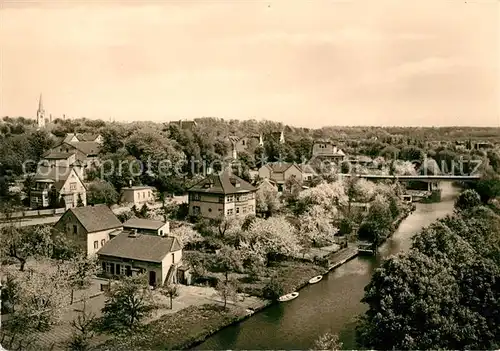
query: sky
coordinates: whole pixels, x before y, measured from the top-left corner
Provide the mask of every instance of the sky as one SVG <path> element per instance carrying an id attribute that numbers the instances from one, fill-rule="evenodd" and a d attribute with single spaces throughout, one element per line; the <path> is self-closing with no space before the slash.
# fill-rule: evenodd
<path id="1" fill-rule="evenodd" d="M 431 126 L 500 126 L 500 2 L 493 0 L 329 0 L 252 1 L 248 0 L 148 1 L 88 0 L 0 1 L 0 115 L 35 117 L 41 92 L 47 115 L 109 119 L 128 121 L 142 120 L 165 121 L 208 116 L 239 119 L 275 120 L 291 125 L 313 128 L 336 125 Z"/>

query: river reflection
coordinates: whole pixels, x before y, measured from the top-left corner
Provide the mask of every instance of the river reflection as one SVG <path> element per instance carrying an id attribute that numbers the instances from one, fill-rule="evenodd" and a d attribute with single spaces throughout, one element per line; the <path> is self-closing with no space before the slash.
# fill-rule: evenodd
<path id="1" fill-rule="evenodd" d="M 385 244 L 381 246 L 377 257 L 359 257 L 350 261 L 327 275 L 317 284 L 308 286 L 301 290 L 299 298 L 286 303 L 274 305 L 256 314 L 250 318 L 234 326 L 229 327 L 217 333 L 195 349 L 199 350 L 232 349 L 309 349 L 319 334 L 330 331 L 338 334 L 346 349 L 355 349 L 354 335 L 356 318 L 367 309 L 360 301 L 364 294 L 364 288 L 369 282 L 373 272 L 386 257 L 406 251 L 410 248 L 413 235 L 439 218 L 452 213 L 454 200 L 458 192 L 451 184 L 442 183 L 443 201 L 435 204 L 417 204 L 417 210 L 403 221 L 396 232 Z"/>

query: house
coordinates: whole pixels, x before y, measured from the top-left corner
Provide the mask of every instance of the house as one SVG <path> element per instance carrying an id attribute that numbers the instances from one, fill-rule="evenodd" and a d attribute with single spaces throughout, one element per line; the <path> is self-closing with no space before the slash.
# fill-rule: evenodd
<path id="1" fill-rule="evenodd" d="M 216 174 L 212 174 L 200 182 L 196 184 L 188 190 L 189 198 L 189 214 L 193 216 L 199 216 L 212 219 L 224 217 L 255 215 L 255 193 L 257 189 L 246 181 L 238 177 L 228 170 Z"/>
<path id="2" fill-rule="evenodd" d="M 162 236 L 163 235 L 168 235 L 170 231 L 169 226 L 169 222 L 164 222 L 155 220 L 132 218 L 122 224 L 124 229 L 136 229 L 138 233 L 143 234 L 158 235 Z"/>
<path id="3" fill-rule="evenodd" d="M 259 169 L 259 177 L 269 179 L 276 183 L 281 191 L 285 183 L 288 179 L 294 176 L 301 181 L 308 180 L 309 178 L 305 179 L 305 176 L 309 177 L 311 173 L 303 173 L 303 170 L 297 165 L 293 163 L 277 162 L 273 163 L 268 163 Z M 307 170 L 307 172 L 311 172 L 312 168 Z"/>
<path id="4" fill-rule="evenodd" d="M 322 160 L 328 161 L 332 161 L 338 163 L 344 160 L 346 154 L 334 144 L 329 141 L 318 141 L 313 144 L 312 154 L 312 158 Z"/>
<path id="5" fill-rule="evenodd" d="M 301 170 L 302 174 L 302 181 L 305 182 L 310 181 L 315 177 L 317 173 L 316 172 L 311 165 L 307 164 L 298 164 L 297 167 Z"/>
<path id="6" fill-rule="evenodd" d="M 48 207 L 52 205 L 57 207 L 62 201 L 63 198 L 66 209 L 78 206 L 79 199 L 86 207 L 86 188 L 81 177 L 73 167 L 55 167 L 57 166 L 48 167 L 41 165 L 38 168 L 33 180 L 34 185 L 30 192 L 30 207 L 35 209 Z"/>
<path id="7" fill-rule="evenodd" d="M 154 188 L 149 186 L 132 186 L 128 187 L 122 188 L 121 200 L 119 201 L 122 203 L 131 203 L 135 205 L 142 205 L 148 203 L 155 202 Z"/>
<path id="8" fill-rule="evenodd" d="M 241 152 L 254 149 L 259 146 L 263 146 L 262 136 L 258 135 L 252 135 L 250 136 L 239 137 L 235 136 L 230 136 L 229 139 L 231 142 L 236 152 Z"/>
<path id="9" fill-rule="evenodd" d="M 262 190 L 276 191 L 277 193 L 278 189 L 277 184 L 273 181 L 267 178 L 263 178 L 265 179 L 260 180 L 257 186 L 258 191 L 259 190 L 264 189 Z"/>
<path id="10" fill-rule="evenodd" d="M 75 242 L 81 247 L 86 250 L 88 256 L 92 256 L 96 254 L 98 250 L 104 246 L 106 242 L 110 240 L 110 233 L 114 231 L 124 229 L 122 224 L 108 206 L 104 205 L 98 205 L 94 206 L 89 206 L 72 208 L 67 210 L 54 226 L 58 230 L 66 234 L 71 240 Z"/>
<path id="11" fill-rule="evenodd" d="M 49 151 L 42 156 L 42 161 L 44 161 L 43 163 L 49 167 L 51 166 L 62 167 L 68 167 L 76 162 L 76 156 L 74 153 L 56 152 Z"/>
<path id="12" fill-rule="evenodd" d="M 64 141 L 50 150 L 49 153 L 70 153 L 75 154 L 76 159 L 80 161 L 87 166 L 98 163 L 98 156 L 100 151 L 101 145 L 94 141 L 88 141 L 68 142 Z"/>
<path id="13" fill-rule="evenodd" d="M 144 273 L 148 274 L 150 286 L 160 286 L 166 283 L 177 283 L 177 278 L 176 271 L 182 259 L 182 248 L 177 238 L 170 236 L 160 236 L 141 234 L 133 231 L 124 231 L 109 241 L 97 252 L 97 256 L 102 268 L 104 274 L 109 277 L 120 276 L 131 276 L 137 274 Z"/>

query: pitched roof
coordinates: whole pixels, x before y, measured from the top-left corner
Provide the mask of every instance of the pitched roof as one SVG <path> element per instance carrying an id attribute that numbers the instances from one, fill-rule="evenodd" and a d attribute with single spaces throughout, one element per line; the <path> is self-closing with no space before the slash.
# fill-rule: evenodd
<path id="1" fill-rule="evenodd" d="M 231 194 L 245 192 L 250 192 L 258 190 L 249 183 L 237 176 L 228 171 L 218 173 L 212 174 L 189 189 L 188 191 L 223 194 Z"/>
<path id="2" fill-rule="evenodd" d="M 294 165 L 293 163 L 277 162 L 273 162 L 275 163 L 267 163 L 266 166 L 274 173 L 282 173 Z"/>
<path id="3" fill-rule="evenodd" d="M 130 232 L 124 231 L 115 237 L 107 242 L 97 253 L 99 255 L 103 255 L 142 261 L 161 263 L 162 261 L 168 253 L 181 250 L 181 246 L 176 237 L 169 236 L 165 237 L 153 235 L 141 234 L 136 234 L 134 237 L 130 236 Z"/>
<path id="4" fill-rule="evenodd" d="M 78 141 L 80 142 L 76 142 L 66 143 L 73 146 L 82 152 L 87 155 L 95 155 L 99 153 L 101 147 L 100 144 L 94 141 Z"/>
<path id="5" fill-rule="evenodd" d="M 37 171 L 34 177 L 34 181 L 38 181 L 49 180 L 54 182 L 55 189 L 59 191 L 64 185 L 64 184 L 72 172 L 73 168 L 69 167 L 53 167 L 41 165 L 37 169 Z M 78 177 L 78 174 L 75 172 L 74 174 Z"/>
<path id="6" fill-rule="evenodd" d="M 296 166 L 302 171 L 300 172 L 307 173 L 316 173 L 314 169 L 308 164 L 300 164 Z"/>
<path id="7" fill-rule="evenodd" d="M 167 223 L 165 223 L 161 221 L 145 219 L 136 218 L 132 218 L 123 223 L 123 227 L 126 228 L 148 229 L 152 230 L 156 230 L 160 228 L 166 224 Z"/>
<path id="8" fill-rule="evenodd" d="M 96 205 L 94 206 L 77 207 L 68 209 L 67 211 L 71 212 L 78 220 L 85 229 L 89 233 L 111 229 L 122 227 L 122 224 L 108 206 L 104 205 Z"/>
<path id="9" fill-rule="evenodd" d="M 63 140 L 63 142 L 71 142 L 71 141 L 74 137 L 77 137 L 77 139 L 79 138 L 75 135 L 77 134 L 71 133 L 67 133 Z"/>
<path id="10" fill-rule="evenodd" d="M 72 153 L 58 152 L 54 152 L 50 151 L 44 155 L 43 158 L 48 159 L 67 159 L 73 155 Z"/>
<path id="11" fill-rule="evenodd" d="M 92 134 L 83 133 L 79 133 L 75 135 L 80 142 L 89 141 L 95 141 L 99 135 L 97 133 L 96 135 Z"/>

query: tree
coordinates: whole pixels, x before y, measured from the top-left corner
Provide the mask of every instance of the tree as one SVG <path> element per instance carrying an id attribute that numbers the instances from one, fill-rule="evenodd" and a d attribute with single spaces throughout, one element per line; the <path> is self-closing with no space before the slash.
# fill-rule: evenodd
<path id="1" fill-rule="evenodd" d="M 172 235 L 177 237 L 181 245 L 185 248 L 191 245 L 195 245 L 203 241 L 203 238 L 198 231 L 194 230 L 191 226 L 186 225 L 182 225 L 182 226 L 172 229 L 171 234 Z"/>
<path id="2" fill-rule="evenodd" d="M 271 216 L 277 213 L 280 209 L 281 205 L 279 201 L 278 190 L 279 189 L 265 186 L 258 187 L 256 194 L 256 213 L 263 214 L 266 218 Z"/>
<path id="3" fill-rule="evenodd" d="M 169 297 L 170 301 L 170 309 L 174 308 L 173 307 L 173 298 L 179 295 L 179 290 L 177 285 L 175 284 L 167 284 L 169 285 L 165 285 L 160 288 L 160 293 L 164 295 L 165 296 Z"/>
<path id="4" fill-rule="evenodd" d="M 153 297 L 148 285 L 147 278 L 144 274 L 139 276 L 125 277 L 110 289 L 104 308 L 102 310 L 102 317 L 100 323 L 101 330 L 117 334 L 124 332 L 131 333 L 139 328 L 145 317 L 149 316 L 156 307 L 153 300 Z"/>
<path id="5" fill-rule="evenodd" d="M 365 290 L 365 295 L 362 301 L 368 304 L 369 308 L 366 314 L 361 318 L 357 333 L 357 339 L 362 347 L 378 349 L 496 349 L 500 344 L 500 294 L 497 278 L 500 274 L 500 263 L 492 259 L 499 256 L 500 228 L 500 218 L 489 210 L 476 207 L 438 221 L 416 235 L 409 253 L 388 259 L 375 273 Z"/>
<path id="6" fill-rule="evenodd" d="M 53 325 L 59 321 L 62 315 L 65 298 L 65 292 L 67 288 L 67 281 L 64 272 L 57 270 L 52 270 L 40 272 L 30 269 L 29 271 L 23 272 L 17 272 L 14 278 L 17 282 L 19 288 L 17 301 L 14 311 L 6 324 L 7 328 L 17 329 L 18 327 L 27 330 L 46 331 Z"/>
<path id="7" fill-rule="evenodd" d="M 339 340 L 339 339 L 338 335 L 327 332 L 319 337 L 314 343 L 312 350 L 322 350 L 337 351 L 342 349 L 342 344 Z"/>
<path id="8" fill-rule="evenodd" d="M 55 187 L 53 186 L 51 186 L 48 193 L 49 207 L 52 208 L 56 208 L 60 205 L 59 198 L 59 193 Z"/>
<path id="9" fill-rule="evenodd" d="M 77 203 L 77 207 L 84 207 L 84 204 L 80 193 L 78 193 Z"/>
<path id="10" fill-rule="evenodd" d="M 23 271 L 28 258 L 35 256 L 51 257 L 53 248 L 51 236 L 51 231 L 49 227 L 30 227 L 20 228 L 11 225 L 11 226 L 0 227 L 0 251 L 3 255 L 17 259 L 20 264 L 20 271 Z"/>
<path id="11" fill-rule="evenodd" d="M 139 209 L 138 216 L 141 218 L 148 218 L 149 216 L 149 209 L 147 205 L 145 204 L 143 204 L 143 205 L 140 210 Z"/>
<path id="12" fill-rule="evenodd" d="M 95 333 L 97 319 L 95 314 L 87 311 L 86 306 L 86 301 L 83 302 L 83 309 L 80 315 L 76 316 L 78 317 L 70 322 L 73 329 L 73 334 L 68 344 L 68 349 L 76 351 L 86 351 L 90 349 L 90 341 L 93 337 Z"/>
<path id="13" fill-rule="evenodd" d="M 281 296 L 283 296 L 285 292 L 283 284 L 276 278 L 278 277 L 273 276 L 269 282 L 264 288 L 263 291 L 263 297 L 272 300 L 276 300 Z"/>
<path id="14" fill-rule="evenodd" d="M 82 254 L 72 259 L 69 263 L 69 284 L 71 288 L 71 297 L 70 304 L 73 304 L 74 292 L 75 289 L 83 289 L 90 286 L 93 276 L 98 272 L 99 268 L 96 258 L 88 258 L 86 254 Z"/>
<path id="15" fill-rule="evenodd" d="M 480 196 L 476 191 L 469 189 L 464 191 L 458 196 L 458 197 L 455 203 L 455 208 L 458 210 L 464 210 L 472 208 L 481 205 L 481 200 Z"/>
<path id="16" fill-rule="evenodd" d="M 87 199 L 88 203 L 92 205 L 99 204 L 105 204 L 109 206 L 118 203 L 119 194 L 115 189 L 112 184 L 106 181 L 94 181 L 88 186 Z"/>
<path id="17" fill-rule="evenodd" d="M 226 309 L 228 299 L 229 300 L 236 302 L 237 298 L 237 291 L 236 282 L 232 281 L 226 279 L 225 281 L 219 281 L 216 287 L 216 290 L 220 297 L 223 299 L 224 303 L 224 309 Z"/>
<path id="18" fill-rule="evenodd" d="M 265 256 L 268 262 L 283 256 L 293 256 L 299 253 L 300 249 L 299 241 L 295 229 L 285 217 L 271 217 L 266 220 L 258 218 L 253 222 L 246 233 L 245 238 L 241 241 L 245 241 L 255 250 L 255 254 L 260 254 Z"/>
<path id="19" fill-rule="evenodd" d="M 227 246 L 223 246 L 218 252 L 216 256 L 216 264 L 217 268 L 225 274 L 225 281 L 228 282 L 228 273 L 232 271 L 242 271 L 243 269 L 242 257 L 241 252 L 231 247 Z"/>

